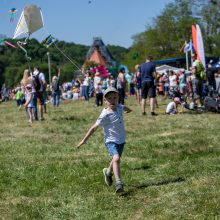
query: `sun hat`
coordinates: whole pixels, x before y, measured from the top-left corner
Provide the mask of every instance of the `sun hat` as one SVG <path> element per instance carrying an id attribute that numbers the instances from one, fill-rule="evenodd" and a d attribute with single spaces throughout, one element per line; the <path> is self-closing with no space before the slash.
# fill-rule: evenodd
<path id="1" fill-rule="evenodd" d="M 175 97 L 174 100 L 174 102 L 180 103 L 180 98 L 179 97 Z"/>
<path id="2" fill-rule="evenodd" d="M 104 92 L 104 98 L 108 93 L 113 92 L 114 92 L 118 94 L 119 93 L 117 89 L 113 87 L 108 87 Z"/>

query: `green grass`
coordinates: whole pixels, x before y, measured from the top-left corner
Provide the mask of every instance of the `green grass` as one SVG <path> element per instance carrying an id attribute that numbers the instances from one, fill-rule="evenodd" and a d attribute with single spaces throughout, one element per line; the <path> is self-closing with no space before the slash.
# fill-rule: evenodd
<path id="1" fill-rule="evenodd" d="M 24 111 L 18 111 L 14 102 L 0 103 L 0 110 L 1 114 L 0 121 L 0 219 L 98 219 L 102 220 L 117 219 L 220 219 L 220 138 L 219 134 L 220 128 L 220 115 L 212 113 L 198 114 L 191 112 L 187 112 L 173 116 L 167 116 L 162 114 L 167 102 L 161 102 L 158 117 L 141 116 L 139 106 L 134 98 L 130 97 L 126 102 L 133 112 L 125 115 L 125 119 L 127 134 L 127 142 L 122 159 L 122 178 L 125 185 L 125 193 L 120 196 L 114 194 L 114 187 L 105 186 L 102 174 L 102 169 L 107 166 L 110 159 L 104 147 L 102 130 L 100 129 L 88 140 L 87 144 L 78 149 L 74 148 L 88 129 L 95 121 L 102 109 L 93 107 L 94 99 L 88 104 L 82 101 L 73 101 L 69 103 L 63 103 L 57 110 L 48 104 L 48 111 L 43 122 L 36 122 L 30 127 Z"/>

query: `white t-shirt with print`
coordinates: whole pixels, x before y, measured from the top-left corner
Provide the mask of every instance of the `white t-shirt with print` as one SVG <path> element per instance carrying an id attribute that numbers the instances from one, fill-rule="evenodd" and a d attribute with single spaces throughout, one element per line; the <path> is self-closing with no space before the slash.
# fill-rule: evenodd
<path id="1" fill-rule="evenodd" d="M 107 108 L 103 109 L 101 113 L 96 122 L 96 125 L 103 127 L 104 131 L 104 142 L 107 143 L 113 142 L 117 144 L 121 144 L 125 143 L 125 130 L 123 116 L 123 106 L 120 104 L 118 104 L 116 108 L 116 111 L 109 111 Z"/>

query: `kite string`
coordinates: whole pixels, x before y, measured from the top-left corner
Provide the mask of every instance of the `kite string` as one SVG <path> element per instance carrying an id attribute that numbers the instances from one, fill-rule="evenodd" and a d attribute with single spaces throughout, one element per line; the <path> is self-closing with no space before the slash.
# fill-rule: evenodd
<path id="1" fill-rule="evenodd" d="M 71 59 L 58 47 L 56 43 L 54 43 L 55 46 L 57 50 L 61 52 L 63 55 L 64 56 L 79 70 L 82 72 L 82 69 Z M 44 27 L 45 28 L 43 28 L 48 35 L 50 35 L 49 31 Z"/>
<path id="2" fill-rule="evenodd" d="M 56 43 L 54 43 L 55 46 L 57 50 L 58 50 L 71 62 L 78 70 L 82 71 L 79 66 L 70 59 L 62 50 L 58 47 Z"/>

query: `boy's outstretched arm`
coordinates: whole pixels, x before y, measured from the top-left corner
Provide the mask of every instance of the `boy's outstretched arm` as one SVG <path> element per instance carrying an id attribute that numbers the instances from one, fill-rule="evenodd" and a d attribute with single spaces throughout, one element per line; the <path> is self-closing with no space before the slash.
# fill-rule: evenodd
<path id="1" fill-rule="evenodd" d="M 76 147 L 78 148 L 82 145 L 86 143 L 87 139 L 97 130 L 98 126 L 98 125 L 95 124 L 93 125 L 92 126 L 88 131 L 84 137 Z"/>
<path id="2" fill-rule="evenodd" d="M 124 106 L 123 109 L 126 113 L 128 113 L 132 112 L 132 110 L 126 106 Z"/>

